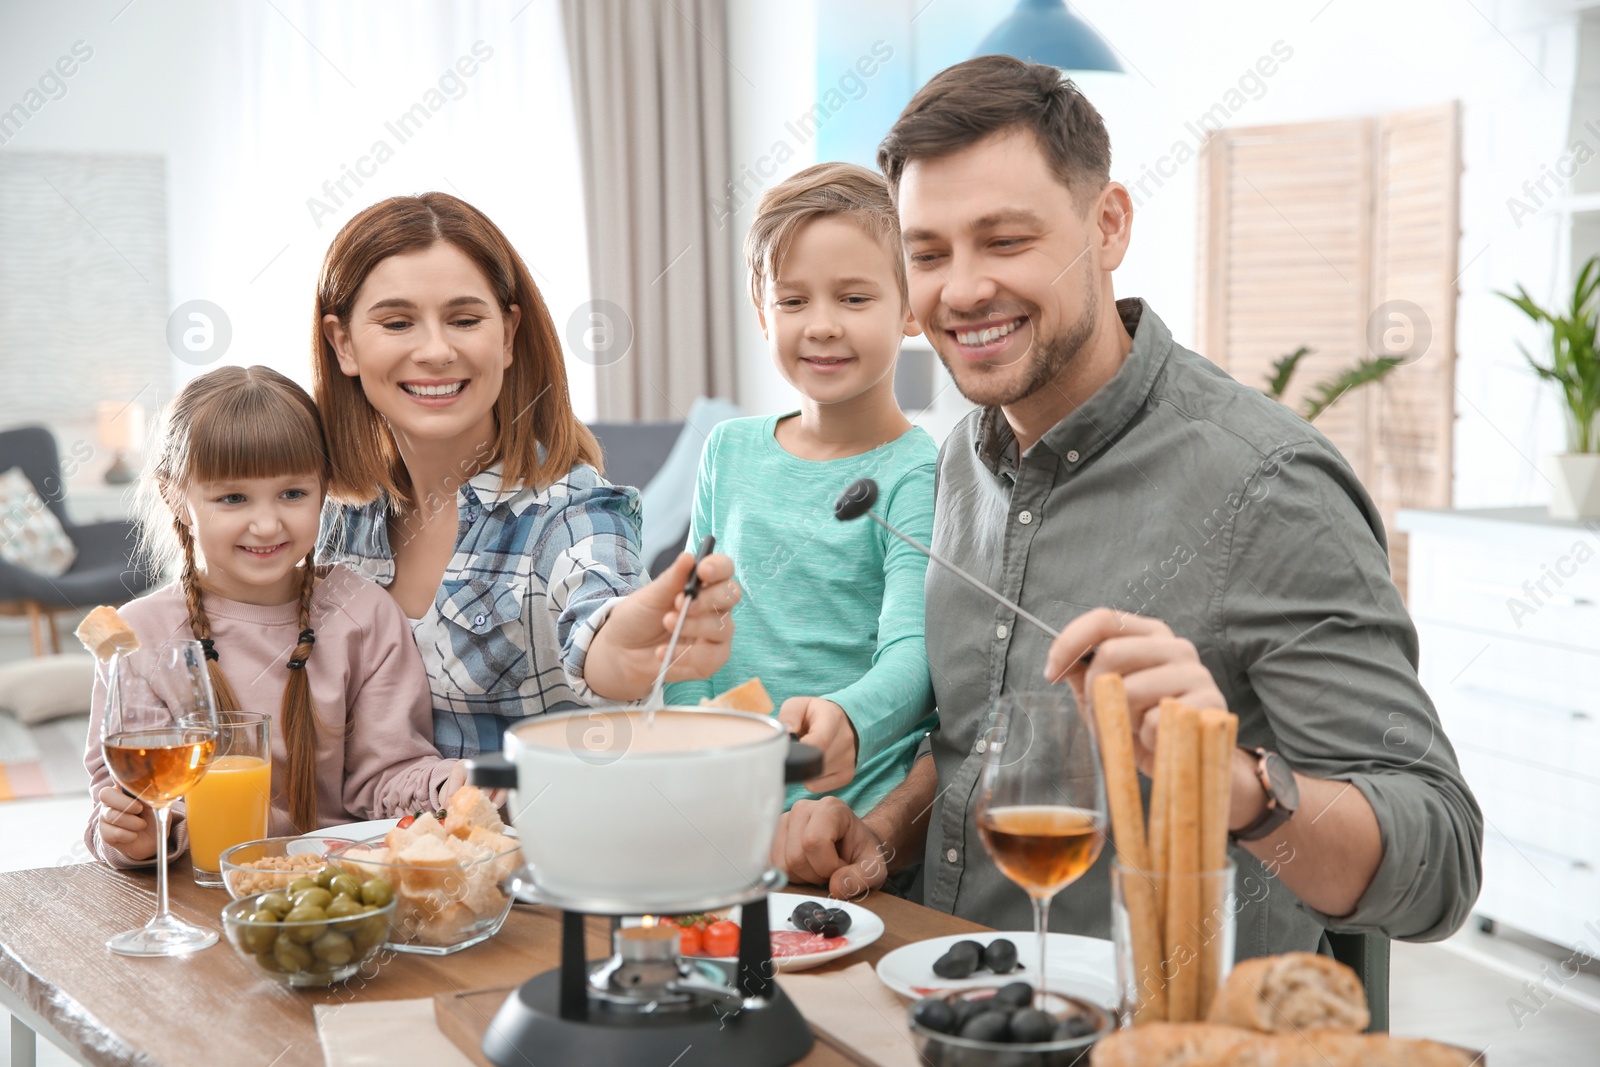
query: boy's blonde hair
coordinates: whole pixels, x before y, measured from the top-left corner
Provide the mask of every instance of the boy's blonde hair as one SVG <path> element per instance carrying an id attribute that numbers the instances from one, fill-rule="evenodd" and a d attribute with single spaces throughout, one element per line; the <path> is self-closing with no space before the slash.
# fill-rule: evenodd
<path id="1" fill-rule="evenodd" d="M 800 227 L 822 217 L 843 216 L 857 223 L 889 252 L 903 304 L 910 301 L 898 222 L 884 177 L 854 163 L 830 162 L 807 167 L 764 192 L 744 244 L 751 298 L 760 309 L 767 286 L 777 277 L 777 269 Z"/>

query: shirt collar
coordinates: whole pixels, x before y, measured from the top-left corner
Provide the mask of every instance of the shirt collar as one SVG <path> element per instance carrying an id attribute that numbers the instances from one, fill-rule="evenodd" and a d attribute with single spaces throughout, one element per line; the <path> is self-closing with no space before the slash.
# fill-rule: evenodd
<path id="1" fill-rule="evenodd" d="M 1079 408 L 1047 431 L 1035 446 L 1061 457 L 1075 452 L 1074 462 L 1080 465 L 1114 439 L 1146 403 L 1158 375 L 1167 362 L 1173 342 L 1170 331 L 1142 298 L 1123 298 L 1115 304 L 1124 327 L 1132 337 L 1132 346 L 1120 370 Z M 1015 437 L 1000 408 L 985 408 L 978 424 L 975 446 L 979 458 L 996 474 L 1009 474 L 1017 464 Z"/>
<path id="2" fill-rule="evenodd" d="M 525 487 L 504 485 L 501 474 L 501 464 L 497 462 L 480 471 L 467 481 L 462 489 L 462 493 L 475 498 L 485 510 L 492 510 L 503 504 L 510 503 L 525 492 Z"/>

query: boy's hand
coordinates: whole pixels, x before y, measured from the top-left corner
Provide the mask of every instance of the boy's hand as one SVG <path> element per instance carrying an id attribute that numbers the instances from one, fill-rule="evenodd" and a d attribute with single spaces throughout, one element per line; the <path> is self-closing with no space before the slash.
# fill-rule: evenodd
<path id="1" fill-rule="evenodd" d="M 844 709 L 835 703 L 821 698 L 796 696 L 785 700 L 778 714 L 779 720 L 803 743 L 820 748 L 824 755 L 824 767 L 821 776 L 804 783 L 808 790 L 819 793 L 842 787 L 852 780 L 855 772 L 858 749 L 857 733 Z"/>
<path id="2" fill-rule="evenodd" d="M 100 841 L 132 860 L 150 860 L 156 856 L 156 829 L 153 815 L 144 803 L 125 794 L 115 784 L 102 787 L 97 797 L 99 804 Z"/>

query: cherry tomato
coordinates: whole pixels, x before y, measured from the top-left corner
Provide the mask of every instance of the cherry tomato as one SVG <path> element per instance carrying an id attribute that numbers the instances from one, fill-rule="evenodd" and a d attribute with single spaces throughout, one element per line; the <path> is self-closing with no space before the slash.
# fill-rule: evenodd
<path id="1" fill-rule="evenodd" d="M 726 957 L 738 955 L 740 927 L 731 921 L 723 920 L 711 924 L 707 927 L 703 936 L 704 953 L 714 957 Z"/>
<path id="2" fill-rule="evenodd" d="M 703 950 L 703 937 L 702 928 L 697 925 L 679 925 L 678 930 L 680 937 L 680 952 L 685 955 L 699 955 Z"/>
<path id="3" fill-rule="evenodd" d="M 398 828 L 402 829 L 409 828 L 415 821 L 415 815 L 406 815 L 398 821 Z"/>

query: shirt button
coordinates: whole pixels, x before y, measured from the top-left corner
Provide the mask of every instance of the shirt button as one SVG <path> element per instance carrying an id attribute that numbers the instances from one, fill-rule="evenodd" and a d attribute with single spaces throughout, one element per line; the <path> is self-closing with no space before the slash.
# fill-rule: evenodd
<path id="1" fill-rule="evenodd" d="M 1018 520 L 1021 524 L 1026 525 L 1031 523 L 1033 518 L 1030 511 L 1024 510 L 1018 515 Z"/>
<path id="2" fill-rule="evenodd" d="M 479 614 L 474 619 L 474 627 L 481 627 L 485 624 L 487 617 L 483 614 Z"/>
<path id="3" fill-rule="evenodd" d="M 1008 627 L 1004 624 L 999 624 L 996 628 L 996 634 L 998 639 L 1005 639 L 1008 634 Z"/>
<path id="4" fill-rule="evenodd" d="M 976 752 L 980 754 L 986 752 L 988 746 L 987 741 L 983 739 L 979 739 L 975 745 Z"/>
<path id="5" fill-rule="evenodd" d="M 1075 450 L 1070 450 L 1066 453 L 1066 457 L 1069 462 L 1077 462 L 1079 458 L 1079 453 Z"/>
<path id="6" fill-rule="evenodd" d="M 953 848 L 947 850 L 945 857 L 949 863 L 955 863 L 958 858 L 958 852 Z"/>

